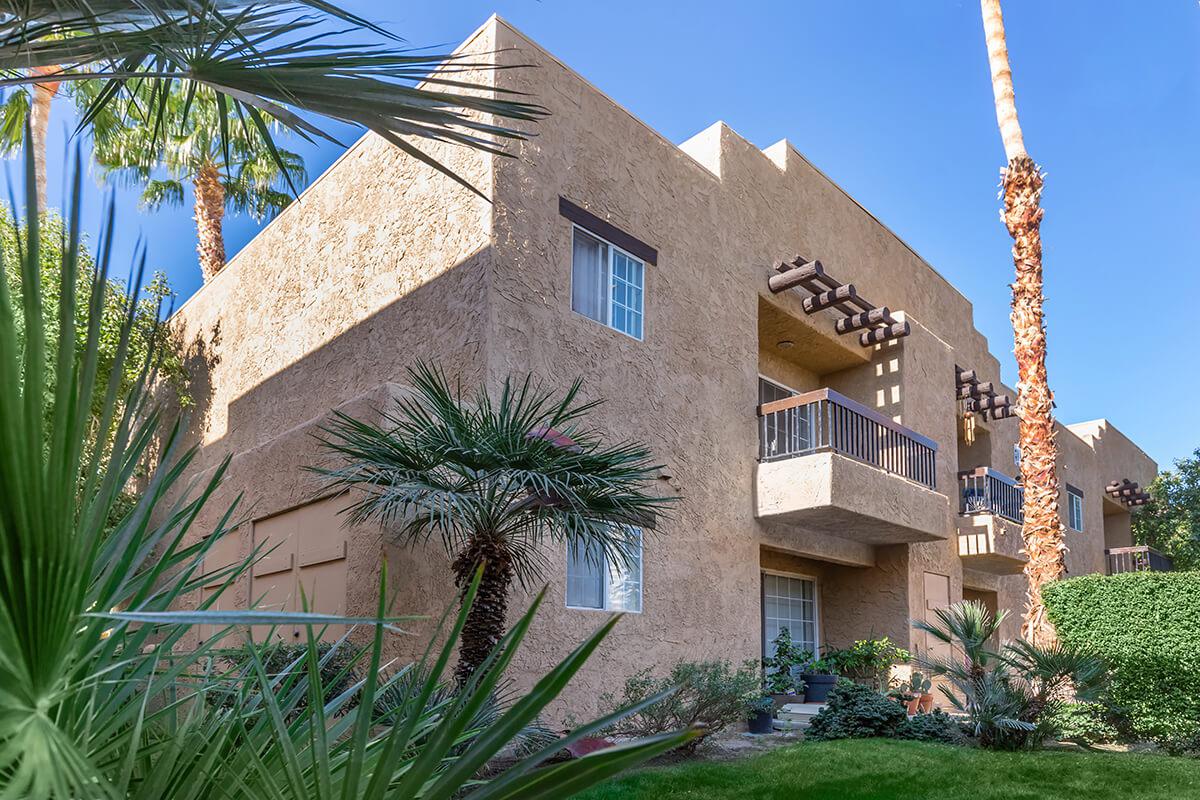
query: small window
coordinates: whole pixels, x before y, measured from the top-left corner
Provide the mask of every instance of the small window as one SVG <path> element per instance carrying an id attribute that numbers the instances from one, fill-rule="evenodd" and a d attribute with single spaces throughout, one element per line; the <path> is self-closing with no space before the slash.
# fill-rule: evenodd
<path id="1" fill-rule="evenodd" d="M 642 611 L 642 533 L 640 529 L 630 528 L 631 533 L 629 550 L 626 559 L 608 558 L 599 547 L 588 548 L 575 544 L 568 545 L 566 605 L 571 608 L 634 612 Z"/>
<path id="2" fill-rule="evenodd" d="M 1067 486 L 1068 506 L 1068 522 L 1070 529 L 1081 532 L 1084 528 L 1083 501 L 1083 496 L 1081 492 L 1073 487 Z"/>
<path id="3" fill-rule="evenodd" d="M 572 310 L 639 340 L 643 339 L 644 315 L 644 263 L 608 242 L 575 227 L 573 231 L 572 272 Z"/>

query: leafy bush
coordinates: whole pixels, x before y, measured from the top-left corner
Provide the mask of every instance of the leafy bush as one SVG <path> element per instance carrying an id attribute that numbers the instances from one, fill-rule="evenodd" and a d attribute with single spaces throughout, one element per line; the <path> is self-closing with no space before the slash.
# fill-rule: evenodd
<path id="1" fill-rule="evenodd" d="M 1145 572 L 1110 576 L 1085 576 L 1051 584 L 1044 592 L 1048 612 L 1062 642 L 1089 648 L 1108 663 L 1113 671 L 1107 699 L 1127 715 L 1133 736 L 1164 742 L 1200 733 L 1200 572 L 1170 573 Z"/>
<path id="2" fill-rule="evenodd" d="M 957 723 L 950 716 L 940 709 L 935 709 L 929 713 L 917 714 L 902 721 L 895 730 L 895 738 L 930 742 L 961 743 L 964 737 Z"/>
<path id="3" fill-rule="evenodd" d="M 806 687 L 804 681 L 800 676 L 800 669 L 812 660 L 813 656 L 812 652 L 795 643 L 791 637 L 789 629 L 784 627 L 772 642 L 773 655 L 763 659 L 763 672 L 766 691 L 772 694 L 801 694 Z"/>
<path id="4" fill-rule="evenodd" d="M 876 639 L 858 640 L 849 648 L 828 652 L 824 658 L 834 665 L 836 674 L 863 683 L 881 692 L 886 691 L 889 685 L 891 668 L 896 664 L 907 662 L 911 657 L 909 651 L 898 646 L 887 637 Z"/>
<path id="5" fill-rule="evenodd" d="M 1103 703 L 1095 702 L 1064 702 L 1052 704 L 1048 709 L 1044 717 L 1044 727 L 1050 735 L 1063 739 L 1092 744 L 1117 741 L 1121 735 L 1113 710 Z"/>
<path id="6" fill-rule="evenodd" d="M 659 694 L 668 693 L 665 697 L 626 717 L 608 729 L 610 735 L 646 737 L 700 725 L 704 726 L 701 736 L 687 742 L 683 747 L 689 752 L 694 751 L 704 737 L 719 732 L 731 724 L 745 720 L 749 709 L 761 691 L 758 664 L 748 660 L 736 671 L 728 661 L 679 662 L 675 664 L 667 676 L 656 678 L 648 667 L 626 679 L 621 697 L 616 699 L 609 693 L 600 697 L 601 707 L 613 709 L 639 705 Z"/>
<path id="7" fill-rule="evenodd" d="M 894 736 L 899 725 L 906 719 L 907 715 L 901 706 L 866 686 L 842 679 L 830 693 L 826 705 L 812 720 L 805 734 L 807 738 L 818 740 L 882 737 Z"/>
<path id="8" fill-rule="evenodd" d="M 320 642 L 316 646 L 321 683 L 325 691 L 324 702 L 328 702 L 351 688 L 360 679 L 355 667 L 359 655 L 349 646 L 337 646 L 328 642 Z M 244 678 L 237 673 L 237 665 L 245 664 L 251 658 L 247 648 L 215 651 L 218 662 L 231 670 L 228 675 L 214 678 L 213 684 L 205 693 L 205 701 L 213 706 L 227 708 L 234 705 Z M 256 646 L 266 676 L 273 680 L 300 666 L 309 651 L 306 644 L 274 643 Z M 294 712 L 300 713 L 307 707 L 308 697 L 301 697 Z M 343 710 L 349 710 L 357 702 L 355 697 Z"/>

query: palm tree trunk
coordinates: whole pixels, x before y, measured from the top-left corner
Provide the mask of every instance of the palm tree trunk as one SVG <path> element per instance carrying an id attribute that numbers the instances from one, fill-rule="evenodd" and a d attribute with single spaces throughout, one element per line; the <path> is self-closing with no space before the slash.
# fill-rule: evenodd
<path id="1" fill-rule="evenodd" d="M 1013 253 L 1016 277 L 1014 282 L 1011 319 L 1014 332 L 1014 352 L 1018 370 L 1018 409 L 1024 503 L 1023 539 L 1029 560 L 1025 568 L 1028 603 L 1021 636 L 1034 644 L 1047 645 L 1055 642 L 1055 631 L 1047 619 L 1042 598 L 1042 587 L 1064 575 L 1066 550 L 1058 506 L 1057 448 L 1055 440 L 1052 399 L 1046 372 L 1046 338 L 1044 325 L 1040 198 L 1044 176 L 1025 150 L 1018 116 L 999 0 L 981 0 L 997 119 L 1008 162 L 1001 175 L 1004 201 L 1003 220 L 1014 242 Z"/>
<path id="2" fill-rule="evenodd" d="M 456 679 L 461 687 L 478 671 L 505 633 L 508 595 L 514 576 L 511 553 L 502 539 L 480 536 L 472 538 L 467 547 L 456 556 L 452 565 L 456 585 L 460 591 L 460 597 L 466 592 L 481 564 L 483 568 L 480 584 L 475 600 L 468 613 L 460 641 L 459 660 L 456 667 Z"/>
<path id="3" fill-rule="evenodd" d="M 49 82 L 34 84 L 32 91 L 32 102 L 30 110 L 30 140 L 29 145 L 33 154 L 35 169 L 37 210 L 39 214 L 47 209 L 47 186 L 46 163 L 48 127 L 53 99 L 59 91 L 60 81 Z M 60 68 L 56 66 L 35 67 L 31 70 L 38 75 L 52 75 L 59 72 Z"/>
<path id="4" fill-rule="evenodd" d="M 210 280 L 225 266 L 225 252 L 222 227 L 225 202 L 225 191 L 220 179 L 220 174 L 216 166 L 210 163 L 205 165 L 199 172 L 194 181 L 194 219 L 197 231 L 197 249 L 201 271 L 205 282 Z"/>

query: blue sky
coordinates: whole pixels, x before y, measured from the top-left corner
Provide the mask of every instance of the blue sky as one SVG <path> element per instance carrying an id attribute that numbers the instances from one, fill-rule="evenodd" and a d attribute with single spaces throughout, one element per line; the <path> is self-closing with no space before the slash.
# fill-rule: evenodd
<path id="1" fill-rule="evenodd" d="M 978 2 L 953 2 L 607 3 L 466 1 L 402 4 L 343 0 L 344 5 L 384 24 L 415 46 L 456 44 L 495 10 L 674 142 L 680 142 L 719 118 L 761 147 L 785 137 L 909 243 L 974 302 L 976 324 L 1003 362 L 1005 382 L 1015 382 L 1009 323 L 1010 242 L 999 220 L 996 186 L 1003 155 L 995 123 Z M 1108 417 L 1164 466 L 1200 446 L 1200 418 L 1182 402 L 1200 394 L 1194 336 L 1200 282 L 1200 6 L 1195 2 L 1054 2 L 1005 0 L 1006 23 L 1026 146 L 1048 172 L 1044 237 L 1051 380 L 1062 421 Z M 127 258 L 140 234 L 148 244 L 152 264 L 165 271 L 183 300 L 199 287 L 190 206 L 148 216 L 138 211 L 134 191 L 116 190 L 122 231 L 117 250 Z M 297 145 L 314 177 L 338 156 L 339 147 Z M 247 219 L 228 220 L 227 248 L 231 257 L 258 229 Z M 70 114 L 64 106 L 52 122 L 51 161 L 62 152 Z M 58 203 L 61 163 L 50 164 L 50 203 Z M 87 216 L 95 222 L 100 194 L 94 193 Z M 357 134 L 342 128 L 346 144 Z"/>

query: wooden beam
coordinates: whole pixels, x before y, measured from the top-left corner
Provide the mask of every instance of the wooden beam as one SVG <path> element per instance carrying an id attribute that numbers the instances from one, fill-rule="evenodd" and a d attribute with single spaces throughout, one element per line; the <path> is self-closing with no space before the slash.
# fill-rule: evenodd
<path id="1" fill-rule="evenodd" d="M 959 385 L 966 384 L 973 384 L 978 383 L 978 378 L 975 369 L 969 369 L 967 370 L 962 370 L 957 372 L 956 377 Z"/>
<path id="2" fill-rule="evenodd" d="M 794 266 L 787 264 L 782 264 L 777 268 L 779 272 L 769 278 L 768 284 L 771 292 L 780 293 L 805 283 L 825 276 L 822 265 L 819 261 L 814 260 L 799 266 Z"/>
<path id="3" fill-rule="evenodd" d="M 871 310 L 853 314 L 841 319 L 837 320 L 835 326 L 836 332 L 840 335 L 852 332 L 864 328 L 884 324 L 889 325 L 896 324 L 896 320 L 891 316 L 890 310 L 886 307 L 880 307 Z"/>
<path id="4" fill-rule="evenodd" d="M 833 290 L 820 293 L 803 300 L 804 313 L 811 314 L 857 297 L 856 287 L 852 284 L 846 284 Z"/>
<path id="5" fill-rule="evenodd" d="M 903 322 L 865 331 L 860 334 L 860 342 L 862 346 L 867 347 L 887 341 L 907 336 L 912 332 L 908 322 Z"/>

